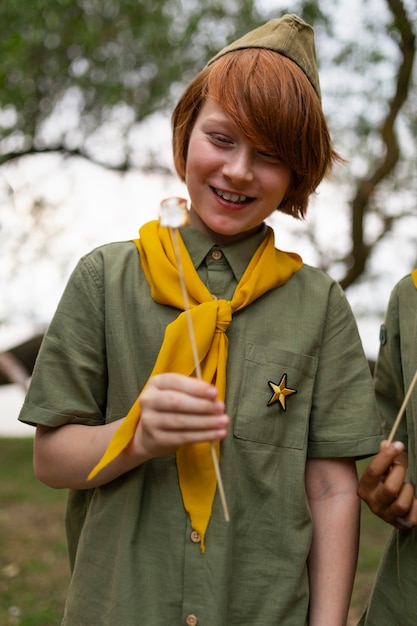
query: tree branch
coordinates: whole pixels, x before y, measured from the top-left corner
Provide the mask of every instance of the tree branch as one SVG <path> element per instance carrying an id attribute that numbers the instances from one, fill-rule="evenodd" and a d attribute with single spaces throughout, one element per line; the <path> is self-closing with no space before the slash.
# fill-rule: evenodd
<path id="1" fill-rule="evenodd" d="M 122 163 L 115 165 L 102 162 L 95 158 L 90 154 L 79 148 L 71 149 L 63 145 L 57 145 L 52 147 L 48 146 L 39 148 L 32 146 L 20 151 L 13 151 L 0 155 L 0 167 L 6 163 L 20 159 L 26 156 L 44 154 L 61 154 L 68 158 L 79 157 L 84 159 L 94 164 L 114 172 L 126 173 L 135 169 L 127 157 Z M 140 167 L 140 171 L 144 173 L 152 173 L 172 176 L 172 171 L 167 167 L 156 162 L 151 158 L 148 163 Z"/>
<path id="2" fill-rule="evenodd" d="M 369 176 L 358 182 L 355 195 L 351 205 L 352 219 L 352 248 L 351 253 L 352 265 L 340 283 L 343 288 L 347 288 L 364 272 L 372 247 L 365 243 L 364 221 L 370 202 L 378 184 L 392 173 L 401 155 L 395 128 L 395 123 L 399 113 L 408 96 L 410 86 L 415 53 L 415 37 L 410 20 L 409 20 L 402 0 L 386 0 L 393 17 L 393 25 L 400 34 L 399 50 L 402 56 L 402 60 L 398 68 L 395 93 L 389 103 L 388 111 L 380 127 L 379 132 L 385 146 L 385 154 L 383 159 Z"/>

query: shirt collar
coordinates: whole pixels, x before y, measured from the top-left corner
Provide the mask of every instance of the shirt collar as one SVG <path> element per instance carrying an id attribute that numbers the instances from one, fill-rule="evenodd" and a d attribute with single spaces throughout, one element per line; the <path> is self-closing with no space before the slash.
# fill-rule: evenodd
<path id="1" fill-rule="evenodd" d="M 221 249 L 230 266 L 238 283 L 242 277 L 251 258 L 267 234 L 267 226 L 263 223 L 258 232 L 234 244 L 225 246 L 218 246 L 209 238 L 198 230 L 190 226 L 183 227 L 179 230 L 189 254 L 196 269 L 203 263 L 208 253 L 214 248 Z"/>

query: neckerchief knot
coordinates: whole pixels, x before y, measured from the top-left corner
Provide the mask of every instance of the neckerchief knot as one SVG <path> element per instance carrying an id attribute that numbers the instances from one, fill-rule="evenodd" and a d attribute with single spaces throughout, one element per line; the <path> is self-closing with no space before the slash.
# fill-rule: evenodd
<path id="1" fill-rule="evenodd" d="M 221 332 L 225 333 L 232 320 L 232 308 L 231 301 L 220 299 L 216 301 L 218 307 L 216 328 Z"/>

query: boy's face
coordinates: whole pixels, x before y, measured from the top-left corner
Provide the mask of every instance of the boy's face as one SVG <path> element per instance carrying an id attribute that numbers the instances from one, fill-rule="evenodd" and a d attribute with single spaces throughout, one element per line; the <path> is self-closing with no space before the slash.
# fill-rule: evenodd
<path id="1" fill-rule="evenodd" d="M 277 157 L 260 152 L 241 132 L 219 104 L 208 98 L 201 108 L 190 136 L 187 157 L 185 179 L 191 201 L 190 219 L 192 225 L 221 245 L 225 245 L 244 239 L 257 230 L 261 224 L 282 202 L 291 181 L 291 169 Z"/>

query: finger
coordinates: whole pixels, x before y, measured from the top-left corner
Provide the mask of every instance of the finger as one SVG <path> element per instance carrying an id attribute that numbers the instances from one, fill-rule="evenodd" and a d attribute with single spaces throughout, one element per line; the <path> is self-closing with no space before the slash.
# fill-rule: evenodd
<path id="1" fill-rule="evenodd" d="M 391 523 L 395 523 L 396 518 L 400 517 L 405 519 L 409 514 L 414 500 L 414 489 L 412 485 L 408 483 L 404 483 L 397 497 L 386 510 L 387 511 L 386 515 Z"/>
<path id="2" fill-rule="evenodd" d="M 204 397 L 212 399 L 217 398 L 218 394 L 218 391 L 215 386 L 202 380 L 176 373 L 170 372 L 153 376 L 149 382 L 149 386 L 154 386 L 161 390 L 166 390 L 171 389 L 199 397 Z"/>
<path id="3" fill-rule="evenodd" d="M 361 481 L 358 486 L 358 494 L 368 505 L 374 513 L 386 519 L 386 515 L 390 515 L 390 523 L 400 512 L 389 513 L 389 508 L 396 502 L 404 488 L 405 470 L 403 466 L 395 464 L 391 466 L 391 471 L 387 474 L 375 485 L 371 486 Z"/>
<path id="4" fill-rule="evenodd" d="M 405 446 L 404 446 L 403 442 L 399 441 L 395 441 L 391 443 L 388 442 L 388 440 L 383 440 L 380 442 L 379 451 L 381 453 L 386 453 L 389 455 L 393 454 L 395 456 L 400 453 L 404 451 Z"/>
<path id="5" fill-rule="evenodd" d="M 225 424 L 222 426 L 216 424 L 211 427 L 207 427 L 203 429 L 185 429 L 181 431 L 172 431 L 172 440 L 177 442 L 177 446 L 193 443 L 198 443 L 209 442 L 219 440 L 223 440 L 227 435 L 227 428 Z"/>
<path id="6" fill-rule="evenodd" d="M 398 516 L 395 521 L 393 525 L 399 530 L 410 530 L 414 525 L 411 521 L 407 521 L 407 520 L 400 516 Z"/>
<path id="7" fill-rule="evenodd" d="M 390 467 L 389 471 L 380 482 L 377 488 L 385 497 L 388 502 L 392 501 L 398 497 L 404 485 L 407 469 L 402 465 L 394 462 Z"/>
<path id="8" fill-rule="evenodd" d="M 224 403 L 218 400 L 218 391 L 215 386 L 201 380 L 176 373 L 163 373 L 152 377 L 147 386 L 141 395 L 141 402 L 143 406 L 148 402 L 155 403 L 155 407 L 163 410 L 168 408 L 167 403 L 171 405 L 170 409 L 180 411 L 183 409 L 187 412 L 200 412 L 207 413 L 214 412 L 218 413 L 224 411 Z M 199 400 L 205 400 L 204 406 L 199 404 Z"/>
<path id="9" fill-rule="evenodd" d="M 193 395 L 180 391 L 169 389 L 160 389 L 154 386 L 149 386 L 141 395 L 140 401 L 143 417 L 147 411 L 166 413 L 169 414 L 169 419 L 178 414 L 199 416 L 212 415 L 221 415 L 224 411 L 224 403 L 215 398 L 209 398 Z"/>
<path id="10" fill-rule="evenodd" d="M 412 527 L 417 526 L 417 499 L 413 496 L 412 504 L 408 513 L 405 517 L 405 519 L 408 523 L 413 525 L 414 526 Z"/>
<path id="11" fill-rule="evenodd" d="M 408 514 L 409 514 L 414 498 L 414 489 L 409 483 L 405 483 L 398 495 L 390 504 L 383 503 L 383 500 L 380 494 L 375 495 L 366 502 L 374 514 L 378 515 L 382 519 L 398 528 L 405 527 L 404 523 Z"/>
<path id="12" fill-rule="evenodd" d="M 189 443 L 205 442 L 224 439 L 227 434 L 227 427 L 229 420 L 227 415 L 210 417 L 174 415 L 156 413 L 148 415 L 139 421 L 137 433 L 146 451 L 150 452 L 152 456 L 159 456 L 174 452 L 180 446 Z"/>
<path id="13" fill-rule="evenodd" d="M 229 417 L 225 414 L 212 416 L 192 415 L 187 415 L 180 413 L 165 413 L 150 417 L 149 419 L 157 420 L 157 428 L 162 431 L 184 432 L 195 433 L 200 439 L 205 432 L 216 431 L 226 429 L 229 423 Z"/>
<path id="14" fill-rule="evenodd" d="M 394 459 L 402 453 L 404 449 L 404 445 L 400 442 L 395 442 L 388 445 L 386 441 L 382 441 L 380 447 L 380 451 L 373 459 L 365 469 L 361 477 L 360 482 L 361 490 L 367 491 L 377 486 L 379 482 L 383 480 L 394 461 Z"/>

